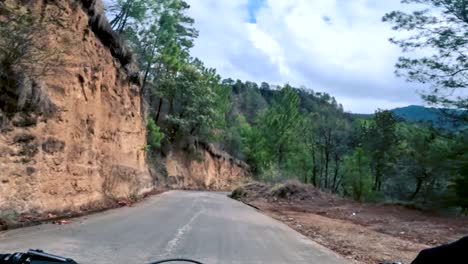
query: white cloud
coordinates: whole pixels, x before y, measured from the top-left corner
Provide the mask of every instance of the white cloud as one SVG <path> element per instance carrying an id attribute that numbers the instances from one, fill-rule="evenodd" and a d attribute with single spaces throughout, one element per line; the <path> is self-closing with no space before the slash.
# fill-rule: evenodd
<path id="1" fill-rule="evenodd" d="M 325 91 L 336 97 L 348 111 L 369 113 L 378 108 L 389 108 L 411 104 L 420 104 L 421 100 L 415 90 L 415 86 L 406 83 L 393 75 L 393 66 L 400 54 L 399 49 L 388 42 L 388 38 L 394 35 L 389 26 L 381 22 L 381 17 L 387 12 L 397 9 L 407 8 L 395 0 L 267 0 L 265 4 L 257 13 L 256 24 L 248 24 L 248 0 L 188 0 L 192 7 L 189 14 L 196 19 L 196 27 L 201 31 L 192 54 L 202 59 L 208 66 L 217 68 L 222 76 L 260 82 L 265 81 L 272 83 L 290 83 L 297 86 L 303 85 L 317 91 Z"/>

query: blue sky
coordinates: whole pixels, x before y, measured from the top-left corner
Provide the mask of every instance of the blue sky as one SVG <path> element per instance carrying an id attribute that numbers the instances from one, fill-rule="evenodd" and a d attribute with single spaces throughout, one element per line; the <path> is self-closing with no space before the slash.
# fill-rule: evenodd
<path id="1" fill-rule="evenodd" d="M 299 87 L 303 86 L 318 92 L 327 92 L 336 97 L 346 110 L 359 113 L 371 113 L 380 108 L 392 108 L 415 104 L 423 104 L 418 92 L 425 87 L 408 83 L 394 75 L 394 65 L 401 53 L 399 48 L 389 43 L 388 38 L 395 36 L 396 32 L 392 31 L 390 26 L 380 21 L 385 13 L 395 10 L 410 10 L 408 6 L 401 4 L 399 0 L 187 0 L 191 6 L 189 13 L 195 20 L 195 26 L 200 32 L 191 55 L 201 58 L 207 66 L 216 68 L 222 77 L 260 82 L 264 81 L 274 84 L 289 84 Z"/>
<path id="2" fill-rule="evenodd" d="M 249 14 L 249 23 L 256 23 L 256 19 L 257 13 L 265 3 L 265 0 L 249 0 L 247 10 Z"/>

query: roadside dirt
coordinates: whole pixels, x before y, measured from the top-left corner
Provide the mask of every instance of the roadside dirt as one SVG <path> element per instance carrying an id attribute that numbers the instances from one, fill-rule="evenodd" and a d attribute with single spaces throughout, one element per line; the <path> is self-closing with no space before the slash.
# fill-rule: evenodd
<path id="1" fill-rule="evenodd" d="M 8 230 L 47 223 L 51 223 L 59 225 L 65 225 L 73 222 L 73 218 L 79 217 L 87 215 L 121 207 L 133 206 L 134 204 L 142 201 L 149 197 L 158 195 L 166 191 L 166 189 L 154 189 L 144 193 L 142 195 L 118 200 L 109 198 L 99 202 L 89 204 L 85 206 L 81 206 L 79 210 L 56 211 L 44 213 L 24 213 L 19 215 L 15 221 L 8 222 L 0 220 L 0 231 Z"/>
<path id="2" fill-rule="evenodd" d="M 234 197 L 257 208 L 269 215 L 287 224 L 294 229 L 315 241 L 339 253 L 354 263 L 377 263 L 387 261 L 401 261 L 405 263 L 410 263 L 422 249 L 454 241 L 468 234 L 468 218 L 442 216 L 434 213 L 411 209 L 396 205 L 374 204 L 363 204 L 322 192 L 312 187 L 292 182 L 276 186 L 270 186 L 258 183 L 249 184 L 234 191 Z"/>

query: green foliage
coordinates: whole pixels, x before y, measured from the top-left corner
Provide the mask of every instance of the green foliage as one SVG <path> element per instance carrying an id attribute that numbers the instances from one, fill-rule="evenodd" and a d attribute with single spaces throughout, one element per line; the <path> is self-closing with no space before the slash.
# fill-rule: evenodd
<path id="1" fill-rule="evenodd" d="M 468 213 L 468 137 L 466 133 L 460 136 L 459 136 L 457 144 L 453 148 L 451 158 L 452 163 L 451 163 L 454 174 L 455 172 L 455 177 L 451 181 L 450 188 L 455 194 L 455 198 L 453 204 L 463 209 L 463 213 Z"/>
<path id="2" fill-rule="evenodd" d="M 352 153 L 344 158 L 344 189 L 345 193 L 351 193 L 354 199 L 358 201 L 362 201 L 369 200 L 371 197 L 373 192 L 372 188 L 373 184 L 373 178 L 370 165 L 370 160 L 362 148 L 356 148 Z"/>
<path id="3" fill-rule="evenodd" d="M 382 20 L 393 24 L 393 30 L 410 32 L 405 39 L 390 38 L 391 42 L 399 46 L 405 52 L 411 52 L 411 56 L 401 57 L 396 65 L 396 73 L 405 77 L 410 81 L 432 84 L 432 89 L 423 96 L 425 100 L 434 104 L 441 104 L 449 108 L 456 108 L 464 111 L 463 115 L 456 116 L 467 122 L 468 118 L 468 98 L 464 92 L 458 93 L 453 91 L 468 88 L 468 80 L 466 76 L 468 59 L 467 55 L 468 29 L 467 0 L 405 0 L 401 1 L 408 4 L 415 3 L 424 5 L 428 8 L 410 13 L 394 11 L 385 15 Z M 421 54 L 433 54 L 425 56 L 414 56 L 413 50 L 422 50 Z"/>
<path id="4" fill-rule="evenodd" d="M 264 181 L 274 182 L 278 182 L 284 180 L 282 173 L 282 172 L 276 163 L 270 163 L 262 168 L 262 171 L 260 175 L 260 179 Z"/>
<path id="5" fill-rule="evenodd" d="M 364 128 L 363 133 L 364 133 L 363 138 L 368 139 L 363 142 L 364 148 L 371 154 L 373 173 L 375 176 L 373 189 L 376 191 L 381 191 L 383 183 L 393 172 L 393 168 L 398 152 L 397 147 L 399 143 L 399 139 L 396 132 L 397 119 L 392 112 L 387 110 L 383 111 L 379 110 L 375 114 L 371 122 Z"/>
<path id="6" fill-rule="evenodd" d="M 256 120 L 257 127 L 253 129 L 246 126 L 243 119 L 238 120 L 239 130 L 244 130 L 240 133 L 242 142 L 247 145 L 243 150 L 248 159 L 253 165 L 254 170 L 258 172 L 263 172 L 285 167 L 293 152 L 296 130 L 300 123 L 299 102 L 299 98 L 290 86 L 286 85 L 281 91 L 278 97 L 265 111 L 259 114 Z"/>
<path id="7" fill-rule="evenodd" d="M 460 175 L 453 180 L 451 186 L 457 197 L 454 204 L 462 208 L 462 209 L 465 213 L 468 209 L 468 165 L 463 165 L 465 166 L 461 167 L 459 171 Z"/>
<path id="8" fill-rule="evenodd" d="M 169 103 L 169 111 L 167 117 L 167 124 L 170 132 L 169 136 L 172 141 L 178 138 L 190 137 L 194 136 L 201 140 L 207 141 L 211 139 L 215 136 L 215 130 L 224 128 L 225 113 L 228 109 L 227 105 L 225 87 L 220 84 L 220 78 L 214 69 L 206 69 L 200 61 L 196 60 L 189 65 L 185 65 L 175 80 L 175 89 L 173 95 L 168 97 Z"/>
<path id="9" fill-rule="evenodd" d="M 160 130 L 160 129 L 152 118 L 148 118 L 147 121 L 148 145 L 149 143 L 150 150 L 154 151 L 160 147 L 160 144 L 164 137 L 164 135 Z"/>

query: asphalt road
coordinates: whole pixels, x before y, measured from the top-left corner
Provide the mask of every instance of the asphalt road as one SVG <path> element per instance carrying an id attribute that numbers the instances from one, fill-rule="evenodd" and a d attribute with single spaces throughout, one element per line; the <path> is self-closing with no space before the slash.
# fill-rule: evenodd
<path id="1" fill-rule="evenodd" d="M 274 263 L 343 264 L 348 262 L 334 253 L 309 240 L 292 229 L 246 205 L 228 198 L 226 194 L 218 193 L 171 191 L 149 199 L 135 206 L 117 209 L 85 217 L 74 219 L 72 224 L 62 226 L 50 224 L 8 231 L 0 234 L 0 252 L 24 251 L 30 248 L 41 248 L 47 252 L 72 258 L 80 263 L 124 263 L 128 264 L 145 263 L 165 258 L 186 257 L 198 260 L 208 264 L 223 263 Z"/>

